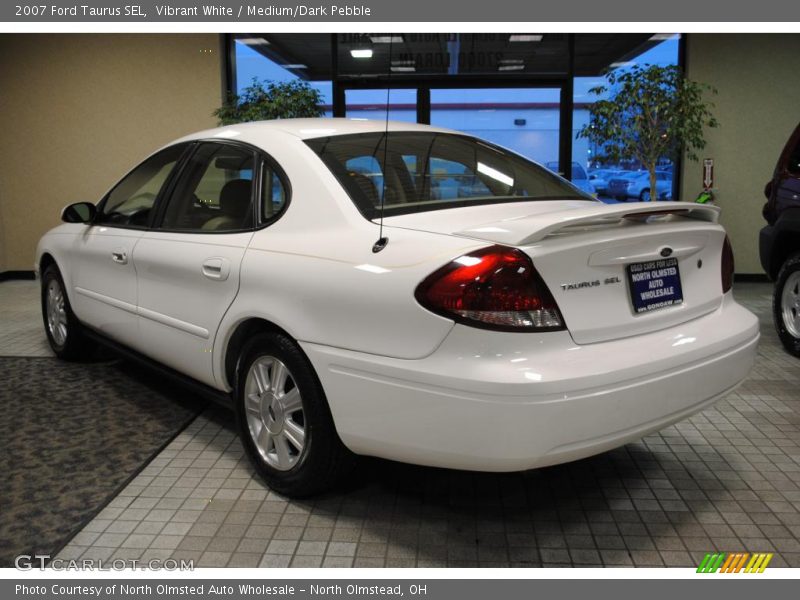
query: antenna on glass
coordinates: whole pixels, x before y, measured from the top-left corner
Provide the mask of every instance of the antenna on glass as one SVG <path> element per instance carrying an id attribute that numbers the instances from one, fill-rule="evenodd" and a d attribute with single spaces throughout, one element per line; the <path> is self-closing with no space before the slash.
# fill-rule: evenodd
<path id="1" fill-rule="evenodd" d="M 389 117 L 391 85 L 390 87 L 392 56 L 393 36 L 390 35 L 389 44 L 389 53 L 387 77 L 386 112 L 384 139 L 384 152 L 382 169 L 383 173 L 382 182 L 382 192 L 380 198 L 380 213 L 379 238 L 374 244 L 372 248 L 373 253 L 378 253 L 387 246 L 389 239 L 383 235 L 384 210 L 386 193 L 388 150 Z"/>

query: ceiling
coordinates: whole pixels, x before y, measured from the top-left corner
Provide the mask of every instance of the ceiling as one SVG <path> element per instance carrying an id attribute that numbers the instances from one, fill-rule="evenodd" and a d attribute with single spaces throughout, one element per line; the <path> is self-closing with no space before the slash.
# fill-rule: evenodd
<path id="1" fill-rule="evenodd" d="M 278 63 L 304 79 L 314 81 L 331 79 L 334 61 L 331 53 L 335 36 L 337 48 L 338 76 L 353 80 L 383 78 L 418 80 L 451 76 L 470 77 L 559 77 L 567 74 L 569 65 L 568 34 L 558 33 L 536 34 L 444 34 L 430 33 L 394 34 L 267 34 L 236 34 L 238 41 Z M 650 33 L 634 34 L 575 34 L 575 76 L 597 76 L 614 63 L 626 61 L 658 43 Z M 368 56 L 354 57 L 353 52 Z"/>

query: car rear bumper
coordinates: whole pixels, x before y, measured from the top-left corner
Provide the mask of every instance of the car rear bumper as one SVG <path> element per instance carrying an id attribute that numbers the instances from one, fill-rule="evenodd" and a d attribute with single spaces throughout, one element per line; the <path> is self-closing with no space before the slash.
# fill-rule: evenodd
<path id="1" fill-rule="evenodd" d="M 735 388 L 753 366 L 759 334 L 757 318 L 727 295 L 719 310 L 679 326 L 631 338 L 577 346 L 567 332 L 537 334 L 495 333 L 457 325 L 434 354 L 419 360 L 400 360 L 305 343 L 301 345 L 314 365 L 324 387 L 340 437 L 353 452 L 417 464 L 482 471 L 514 471 L 566 462 L 612 449 L 678 421 L 706 407 Z"/>

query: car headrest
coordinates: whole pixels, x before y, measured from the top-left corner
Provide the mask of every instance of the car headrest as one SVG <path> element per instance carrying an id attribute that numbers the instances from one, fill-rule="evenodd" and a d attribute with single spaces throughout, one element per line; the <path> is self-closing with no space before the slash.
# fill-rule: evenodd
<path id="1" fill-rule="evenodd" d="M 249 209 L 251 200 L 251 195 L 252 181 L 243 179 L 236 179 L 228 182 L 223 186 L 220 192 L 220 209 L 223 214 L 238 218 L 243 218 L 247 213 Z"/>
<path id="2" fill-rule="evenodd" d="M 348 174 L 368 200 L 371 205 L 376 206 L 380 204 L 380 199 L 376 185 L 372 179 L 364 174 L 353 171 L 349 171 Z"/>

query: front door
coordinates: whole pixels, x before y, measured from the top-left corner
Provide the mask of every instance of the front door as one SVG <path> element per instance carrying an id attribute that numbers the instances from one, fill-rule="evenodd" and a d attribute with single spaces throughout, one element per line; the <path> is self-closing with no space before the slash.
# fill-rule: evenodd
<path id="1" fill-rule="evenodd" d="M 137 338 L 137 280 L 132 258 L 135 247 L 149 225 L 157 198 L 186 147 L 182 144 L 164 150 L 149 158 L 124 177 L 99 204 L 96 219 L 76 241 L 72 301 L 73 309 L 80 320 L 111 338 L 129 345 L 134 345 Z"/>

